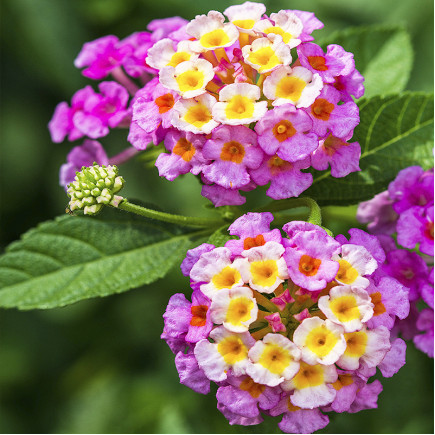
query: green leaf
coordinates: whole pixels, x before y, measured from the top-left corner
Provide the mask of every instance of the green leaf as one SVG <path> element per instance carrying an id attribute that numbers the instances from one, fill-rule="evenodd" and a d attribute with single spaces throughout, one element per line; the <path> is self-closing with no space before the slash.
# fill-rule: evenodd
<path id="1" fill-rule="evenodd" d="M 364 77 L 365 93 L 366 98 L 376 95 L 384 95 L 398 93 L 404 90 L 409 79 L 412 68 L 413 58 L 413 51 L 409 34 L 402 26 L 385 26 L 375 25 L 367 27 L 358 27 L 332 33 L 322 45 L 325 49 L 327 44 L 339 44 L 347 51 L 354 53 L 355 65 Z"/>
<path id="2" fill-rule="evenodd" d="M 212 244 L 216 247 L 220 247 L 224 246 L 227 241 L 232 239 L 236 239 L 239 237 L 229 235 L 228 230 L 228 226 L 230 225 L 226 225 L 218 229 L 212 234 L 211 235 L 207 241 L 207 243 Z"/>
<path id="3" fill-rule="evenodd" d="M 342 178 L 333 178 L 329 171 L 322 174 L 316 171 L 313 184 L 304 194 L 313 198 L 321 205 L 352 205 L 371 198 L 375 195 L 387 189 L 388 185 L 397 175 L 400 170 L 413 165 L 419 165 L 426 169 L 433 167 L 433 95 L 427 95 L 419 93 L 406 93 L 406 94 L 384 97 L 376 97 L 360 100 L 360 123 L 355 130 L 354 135 L 351 141 L 358 141 L 361 146 L 360 172 L 356 172 Z"/>
<path id="4" fill-rule="evenodd" d="M 175 264 L 180 263 L 186 252 L 191 246 L 191 239 L 204 231 L 185 233 L 174 225 L 168 225 L 107 209 L 96 218 L 63 216 L 44 223 L 24 234 L 21 240 L 11 244 L 0 258 L 0 306 L 24 309 L 61 307 L 88 298 L 119 293 L 145 284 L 149 284 L 164 276 Z"/>

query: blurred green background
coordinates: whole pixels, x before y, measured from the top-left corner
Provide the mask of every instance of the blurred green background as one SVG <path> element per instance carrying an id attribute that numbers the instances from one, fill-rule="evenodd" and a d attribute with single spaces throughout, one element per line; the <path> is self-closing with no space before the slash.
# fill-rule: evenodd
<path id="1" fill-rule="evenodd" d="M 217 410 L 215 397 L 199 395 L 179 384 L 172 353 L 159 338 L 163 325 L 162 316 L 171 293 L 188 290 L 188 283 L 178 270 L 173 270 L 168 277 L 152 285 L 107 298 L 84 301 L 69 307 L 47 311 L 22 312 L 11 310 L 0 311 L 0 432 L 5 433 L 225 433 L 277 433 L 276 419 L 269 419 L 256 428 L 231 427 Z M 46 126 L 58 101 L 68 101 L 76 90 L 90 83 L 72 64 L 83 43 L 113 33 L 121 38 L 143 29 L 151 19 L 177 15 L 190 19 L 213 8 L 222 11 L 233 2 L 226 0 L 203 1 L 159 0 L 2 0 L 1 9 L 1 211 L 0 242 L 2 248 L 39 222 L 63 213 L 67 202 L 63 189 L 58 186 L 58 170 L 71 146 L 67 143 L 52 145 Z M 433 91 L 433 3 L 429 0 L 297 0 L 291 1 L 271 0 L 265 2 L 269 13 L 285 8 L 313 11 L 325 24 L 325 29 L 317 32 L 317 36 L 324 36 L 337 29 L 378 23 L 403 24 L 409 30 L 416 53 L 414 68 L 408 88 L 414 90 Z M 408 349 L 408 363 L 395 377 L 383 381 L 384 389 L 379 401 L 379 409 L 333 416 L 325 433 L 433 433 L 433 362 L 410 345 Z M 121 170 L 127 181 L 126 196 L 152 202 L 170 212 L 199 215 L 207 213 L 204 199 L 200 197 L 200 185 L 192 175 L 171 183 L 159 178 L 155 168 L 145 168 L 142 163 L 130 162 Z M 326 222 L 336 233 L 356 224 L 353 220 L 355 207 L 329 209 Z M 126 131 L 118 131 L 101 140 L 111 156 L 126 147 Z"/>

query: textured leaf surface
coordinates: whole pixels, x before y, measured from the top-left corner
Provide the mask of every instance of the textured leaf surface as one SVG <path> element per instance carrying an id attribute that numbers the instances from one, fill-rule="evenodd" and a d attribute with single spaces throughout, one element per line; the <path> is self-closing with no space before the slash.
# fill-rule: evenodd
<path id="1" fill-rule="evenodd" d="M 229 236 L 228 229 L 229 224 L 226 225 L 218 229 L 213 233 L 212 233 L 207 241 L 207 243 L 212 244 L 217 247 L 221 247 L 224 246 L 227 241 L 232 239 L 236 239 L 239 237 L 230 235 Z"/>
<path id="2" fill-rule="evenodd" d="M 388 185 L 396 176 L 399 171 L 409 166 L 419 165 L 426 169 L 433 167 L 433 95 L 427 95 L 416 93 L 408 93 L 400 96 L 376 97 L 359 101 L 361 122 L 355 130 L 354 135 L 351 141 L 358 141 L 361 146 L 360 172 L 353 173 L 343 178 L 333 178 L 329 171 L 321 174 L 316 171 L 313 185 L 306 191 L 306 195 L 316 199 L 320 205 L 348 205 L 357 203 L 371 198 L 376 194 L 387 189 Z"/>
<path id="3" fill-rule="evenodd" d="M 332 33 L 322 45 L 325 49 L 328 44 L 339 44 L 347 51 L 354 53 L 355 65 L 365 78 L 365 98 L 377 95 L 386 95 L 400 92 L 404 90 L 409 79 L 413 61 L 413 51 L 409 34 L 403 27 L 373 25 L 375 26 L 352 28 Z"/>
<path id="4" fill-rule="evenodd" d="M 0 257 L 0 306 L 24 309 L 57 307 L 67 305 L 88 298 L 122 292 L 142 285 L 151 283 L 164 276 L 174 264 L 179 263 L 191 245 L 190 238 L 194 233 L 184 234 L 173 225 L 162 225 L 157 222 L 132 217 L 127 215 L 130 220 L 126 220 L 124 215 L 119 214 L 119 218 L 107 219 L 112 214 L 107 210 L 106 219 L 97 218 L 64 216 L 44 223 L 26 233 L 21 240 L 10 245 L 5 254 Z"/>

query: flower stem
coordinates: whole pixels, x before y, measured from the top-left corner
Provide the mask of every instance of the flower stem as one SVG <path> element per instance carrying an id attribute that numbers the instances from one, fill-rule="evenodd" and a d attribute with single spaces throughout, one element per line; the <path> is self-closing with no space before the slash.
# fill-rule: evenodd
<path id="1" fill-rule="evenodd" d="M 132 147 L 130 147 L 125 149 L 125 150 L 114 156 L 109 159 L 109 164 L 118 166 L 126 162 L 139 153 L 139 150 L 136 149 Z"/>
<path id="2" fill-rule="evenodd" d="M 275 211 L 286 210 L 299 207 L 306 207 L 310 209 L 307 221 L 320 226 L 322 222 L 321 210 L 317 203 L 312 198 L 306 197 L 301 197 L 299 198 L 294 198 L 282 200 L 275 201 L 271 203 L 256 210 L 258 212 L 270 211 L 271 212 Z"/>
<path id="3" fill-rule="evenodd" d="M 134 96 L 139 89 L 139 88 L 124 72 L 121 67 L 118 67 L 111 71 L 113 78 L 126 88 L 131 95 Z"/>
<path id="4" fill-rule="evenodd" d="M 211 228 L 221 226 L 225 223 L 223 219 L 207 218 L 193 217 L 171 214 L 150 209 L 131 203 L 126 199 L 119 204 L 118 208 L 128 212 L 134 213 L 141 216 L 165 222 L 177 224 L 189 227 Z"/>

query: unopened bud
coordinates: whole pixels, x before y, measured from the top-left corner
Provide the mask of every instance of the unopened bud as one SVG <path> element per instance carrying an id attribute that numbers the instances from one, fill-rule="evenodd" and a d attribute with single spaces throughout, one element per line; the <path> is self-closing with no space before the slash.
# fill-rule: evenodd
<path id="1" fill-rule="evenodd" d="M 94 162 L 93 166 L 87 167 L 82 167 L 81 171 L 76 173 L 74 181 L 69 184 L 67 189 L 67 193 L 70 198 L 69 207 L 71 211 L 82 209 L 85 214 L 97 214 L 104 205 L 109 205 L 117 207 L 124 197 L 114 195 L 124 186 L 124 181 L 122 177 L 118 175 L 118 168 L 115 166 L 101 166 Z"/>

